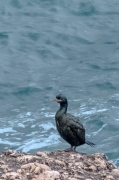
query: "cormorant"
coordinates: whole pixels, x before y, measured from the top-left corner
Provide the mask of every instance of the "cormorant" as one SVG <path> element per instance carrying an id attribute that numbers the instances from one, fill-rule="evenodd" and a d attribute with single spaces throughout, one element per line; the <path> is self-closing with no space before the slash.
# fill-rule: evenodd
<path id="1" fill-rule="evenodd" d="M 61 137 L 71 145 L 71 148 L 64 150 L 67 151 L 75 151 L 77 146 L 84 145 L 82 144 L 87 144 L 91 146 L 94 146 L 95 144 L 91 142 L 86 140 L 85 137 L 85 130 L 83 126 L 78 118 L 68 113 L 67 112 L 68 102 L 66 97 L 61 94 L 60 94 L 56 96 L 56 100 L 60 105 L 60 107 L 58 111 L 57 111 L 55 116 L 56 124 L 57 129 Z"/>

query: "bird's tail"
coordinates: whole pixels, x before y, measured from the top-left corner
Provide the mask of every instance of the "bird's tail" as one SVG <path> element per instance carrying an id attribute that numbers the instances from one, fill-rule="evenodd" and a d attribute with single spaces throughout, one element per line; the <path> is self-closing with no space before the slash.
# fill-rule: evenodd
<path id="1" fill-rule="evenodd" d="M 89 145 L 95 147 L 93 146 L 97 145 L 91 142 L 86 140 L 85 143 Z"/>

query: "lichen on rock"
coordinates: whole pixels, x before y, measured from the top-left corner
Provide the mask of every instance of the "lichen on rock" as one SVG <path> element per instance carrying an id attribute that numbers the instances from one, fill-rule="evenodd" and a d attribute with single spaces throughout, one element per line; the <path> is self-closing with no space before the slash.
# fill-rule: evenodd
<path id="1" fill-rule="evenodd" d="M 0 180 L 40 180 L 93 180 L 119 180 L 119 168 L 117 167 L 113 164 L 109 162 L 107 157 L 103 154 L 97 153 L 90 155 L 82 154 L 78 153 L 61 151 L 47 152 L 37 152 L 36 155 L 31 155 L 28 153 L 16 153 L 11 150 L 8 150 L 8 151 L 0 153 Z"/>

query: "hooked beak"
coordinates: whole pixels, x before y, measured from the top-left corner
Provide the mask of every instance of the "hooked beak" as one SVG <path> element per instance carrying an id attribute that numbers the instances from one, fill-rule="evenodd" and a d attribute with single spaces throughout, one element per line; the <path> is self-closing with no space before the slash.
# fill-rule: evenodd
<path id="1" fill-rule="evenodd" d="M 61 103 L 63 101 L 61 99 L 57 99 L 56 97 L 55 101 L 58 103 Z"/>

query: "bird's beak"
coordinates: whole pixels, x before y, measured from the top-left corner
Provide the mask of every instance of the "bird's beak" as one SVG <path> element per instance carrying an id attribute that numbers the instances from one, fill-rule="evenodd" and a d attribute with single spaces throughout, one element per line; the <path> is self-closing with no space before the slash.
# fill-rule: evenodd
<path id="1" fill-rule="evenodd" d="M 57 99 L 56 97 L 55 101 L 58 103 L 61 103 L 63 101 L 61 99 Z"/>

